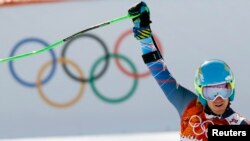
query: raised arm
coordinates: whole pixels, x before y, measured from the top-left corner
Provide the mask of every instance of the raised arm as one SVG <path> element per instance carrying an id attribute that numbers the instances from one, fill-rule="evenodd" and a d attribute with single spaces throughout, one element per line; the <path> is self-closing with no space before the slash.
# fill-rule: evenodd
<path id="1" fill-rule="evenodd" d="M 128 11 L 130 15 L 141 15 L 133 19 L 134 26 L 133 29 L 134 34 L 135 38 L 139 41 L 141 45 L 142 57 L 145 63 L 149 69 L 152 75 L 155 79 L 161 88 L 168 99 L 174 106 L 177 110 L 179 114 L 180 115 L 181 115 L 184 109 L 190 101 L 197 97 L 194 93 L 185 88 L 177 83 L 176 81 L 170 73 L 158 48 L 153 38 L 152 33 L 150 26 L 151 23 L 150 16 L 149 8 L 147 6 L 145 2 L 140 2 L 135 5 L 136 6 L 131 7 Z"/>

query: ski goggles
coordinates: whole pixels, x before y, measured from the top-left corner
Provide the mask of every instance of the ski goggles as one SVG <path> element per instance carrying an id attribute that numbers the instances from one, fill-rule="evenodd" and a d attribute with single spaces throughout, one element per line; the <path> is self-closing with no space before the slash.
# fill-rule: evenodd
<path id="1" fill-rule="evenodd" d="M 230 83 L 223 83 L 225 84 L 214 85 L 208 86 L 204 86 L 202 89 L 202 97 L 208 100 L 214 101 L 217 97 L 222 97 L 220 98 L 226 99 L 230 97 L 232 93 L 232 88 Z"/>

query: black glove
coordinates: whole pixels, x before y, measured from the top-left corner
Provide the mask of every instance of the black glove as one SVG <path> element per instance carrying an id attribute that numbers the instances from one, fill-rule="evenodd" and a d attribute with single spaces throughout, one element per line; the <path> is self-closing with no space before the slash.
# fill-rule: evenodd
<path id="1" fill-rule="evenodd" d="M 134 26 L 133 30 L 135 38 L 139 40 L 142 39 L 144 39 L 150 37 L 152 33 L 149 24 L 152 23 L 150 19 L 150 14 L 149 9 L 146 4 L 145 2 L 141 1 L 134 6 L 129 9 L 128 12 L 130 16 L 136 16 L 136 17 L 132 19 L 134 24 Z"/>
<path id="2" fill-rule="evenodd" d="M 142 1 L 136 4 L 128 10 L 128 12 L 130 16 L 133 16 L 140 15 L 132 19 L 136 27 L 140 28 L 141 27 L 145 28 L 149 26 L 150 23 L 152 23 L 150 19 L 150 14 L 149 9 L 146 4 L 146 3 Z"/>

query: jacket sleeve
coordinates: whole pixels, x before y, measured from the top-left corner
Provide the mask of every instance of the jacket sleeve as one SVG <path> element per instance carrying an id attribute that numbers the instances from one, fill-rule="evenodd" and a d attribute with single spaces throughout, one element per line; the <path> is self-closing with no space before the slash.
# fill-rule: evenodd
<path id="1" fill-rule="evenodd" d="M 195 98 L 197 98 L 196 94 L 195 94 L 177 83 L 177 82 L 173 77 L 169 71 L 162 57 L 160 59 L 147 63 L 146 64 L 150 71 L 152 75 L 155 79 L 158 84 L 164 93 L 167 99 L 171 102 L 178 112 L 181 117 L 183 111 L 188 104 Z M 150 38 L 147 38 L 139 40 L 140 42 L 142 53 L 143 55 L 156 51 L 156 49 L 153 43 L 152 37 L 148 37 Z"/>

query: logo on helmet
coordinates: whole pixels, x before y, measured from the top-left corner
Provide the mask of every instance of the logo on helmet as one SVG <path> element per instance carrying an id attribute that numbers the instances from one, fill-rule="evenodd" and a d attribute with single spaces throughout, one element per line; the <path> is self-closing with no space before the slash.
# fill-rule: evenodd
<path id="1" fill-rule="evenodd" d="M 225 81 L 229 81 L 232 80 L 232 76 L 230 75 L 228 75 L 225 79 Z"/>
<path id="2" fill-rule="evenodd" d="M 204 82 L 204 77 L 202 71 L 201 73 L 201 68 L 199 68 L 198 71 L 198 77 L 200 80 L 198 81 L 203 82 Z"/>

